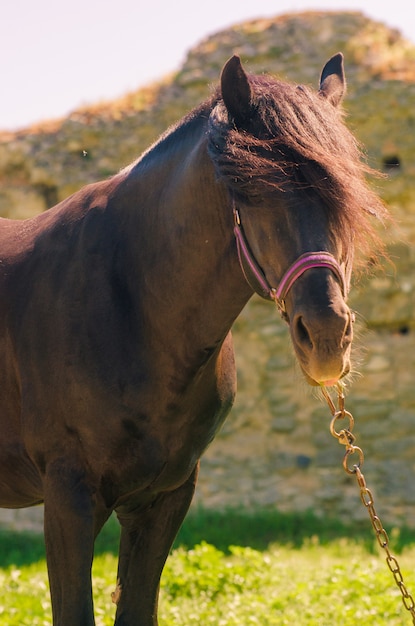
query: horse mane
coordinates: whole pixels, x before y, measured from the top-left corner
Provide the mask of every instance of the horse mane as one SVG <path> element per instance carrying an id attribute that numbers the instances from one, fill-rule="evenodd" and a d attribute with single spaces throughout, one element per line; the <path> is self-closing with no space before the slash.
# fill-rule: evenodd
<path id="1" fill-rule="evenodd" d="M 209 152 L 219 179 L 223 180 L 237 202 L 253 205 L 260 199 L 264 202 L 270 201 L 275 191 L 302 193 L 311 199 L 318 198 L 326 210 L 329 226 L 333 235 L 341 239 L 346 248 L 352 246 L 374 260 L 378 253 L 384 252 L 384 246 L 374 227 L 371 216 L 384 220 L 389 216 L 384 204 L 367 183 L 366 175 L 379 175 L 366 164 L 361 146 L 343 122 L 343 114 L 322 96 L 309 88 L 278 81 L 266 76 L 252 76 L 248 77 L 254 94 L 252 120 L 246 129 L 236 128 L 219 96 L 209 119 Z"/>

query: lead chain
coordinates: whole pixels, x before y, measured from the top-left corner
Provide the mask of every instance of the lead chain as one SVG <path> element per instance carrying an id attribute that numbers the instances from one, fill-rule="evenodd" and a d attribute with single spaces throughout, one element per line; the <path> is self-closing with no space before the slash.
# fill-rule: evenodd
<path id="1" fill-rule="evenodd" d="M 353 445 L 356 439 L 352 432 L 354 424 L 354 419 L 351 413 L 345 410 L 345 400 L 342 386 L 339 384 L 336 388 L 338 399 L 338 409 L 324 386 L 321 389 L 333 416 L 330 426 L 330 431 L 333 437 L 337 438 L 338 442 L 346 447 L 346 451 L 343 460 L 343 468 L 349 474 L 355 474 L 359 485 L 361 501 L 367 510 L 378 542 L 381 548 L 385 551 L 387 564 L 401 593 L 404 606 L 410 613 L 412 617 L 412 622 L 415 626 L 415 603 L 404 582 L 401 570 L 396 557 L 391 554 L 389 547 L 389 538 L 375 509 L 373 496 L 370 490 L 367 486 L 364 476 L 361 470 L 364 460 L 363 452 L 360 447 Z M 335 429 L 336 422 L 341 419 L 348 419 L 348 428 L 343 428 L 338 433 Z M 358 462 L 354 464 L 350 467 L 349 459 L 353 454 L 358 454 Z"/>

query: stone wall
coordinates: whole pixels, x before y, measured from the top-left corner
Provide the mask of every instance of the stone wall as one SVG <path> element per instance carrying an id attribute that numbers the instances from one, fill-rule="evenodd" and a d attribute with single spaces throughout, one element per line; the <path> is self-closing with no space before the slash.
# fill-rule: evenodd
<path id="1" fill-rule="evenodd" d="M 414 47 L 403 41 L 397 33 L 356 13 L 336 14 L 307 13 L 245 24 L 212 36 L 194 49 L 172 82 L 131 96 L 124 101 L 96 111 L 78 111 L 62 122 L 0 139 L 0 215 L 27 218 L 90 181 L 106 177 L 137 156 L 165 127 L 208 94 L 207 82 L 217 81 L 222 63 L 235 51 L 248 61 L 250 70 L 269 71 L 315 84 L 324 61 L 336 50 L 345 50 L 350 93 L 346 102 L 350 125 L 368 149 L 371 162 L 377 168 L 393 163 L 388 179 L 376 183 L 397 222 L 384 232 L 391 261 L 376 275 L 364 278 L 352 289 L 351 304 L 358 312 L 359 337 L 355 341 L 355 376 L 347 395 L 347 408 L 354 414 L 357 443 L 365 451 L 364 475 L 376 498 L 377 508 L 385 523 L 415 525 L 415 294 L 415 156 L 413 133 L 415 118 Z M 255 297 L 241 314 L 234 327 L 239 389 L 236 404 L 224 427 L 203 458 L 201 474 L 194 505 L 214 506 L 275 507 L 287 511 L 312 509 L 322 515 L 330 513 L 350 520 L 366 517 L 354 478 L 347 475 L 341 466 L 344 450 L 329 433 L 330 410 L 304 382 L 295 362 L 286 327 L 272 305 Z M 27 512 L 0 511 L 0 521 L 21 528 L 34 521 L 40 526 L 42 509 Z"/>
<path id="2" fill-rule="evenodd" d="M 340 515 L 345 520 L 365 518 L 368 514 L 361 503 L 355 479 L 344 472 L 342 465 L 344 450 L 329 432 L 331 414 L 326 404 L 303 381 L 290 347 L 287 329 L 278 321 L 271 305 L 254 300 L 242 315 L 236 326 L 235 340 L 239 373 L 239 391 L 235 407 L 224 428 L 204 457 L 196 502 L 213 507 L 232 505 L 276 507 L 285 511 L 298 511 L 312 509 L 320 514 Z M 354 434 L 365 455 L 363 471 L 368 485 L 376 497 L 378 512 L 390 523 L 415 525 L 415 333 L 407 326 L 403 328 L 362 329 L 355 351 L 357 374 L 347 393 L 346 406 L 355 418 Z M 249 323 L 252 315 L 255 319 L 256 329 Z"/>
<path id="3" fill-rule="evenodd" d="M 367 518 L 367 512 L 361 503 L 355 478 L 347 475 L 342 466 L 344 450 L 329 432 L 331 413 L 323 399 L 306 385 L 296 364 L 287 328 L 271 305 L 255 297 L 242 313 L 235 326 L 234 338 L 239 376 L 239 391 L 234 409 L 220 434 L 204 457 L 196 502 L 213 507 L 226 505 L 273 506 L 286 511 L 313 509 L 316 513 L 337 515 L 345 519 Z M 354 351 L 354 373 L 347 389 L 346 406 L 355 418 L 354 434 L 365 455 L 363 471 L 368 485 L 376 498 L 377 510 L 388 524 L 405 524 L 415 528 L 415 204 L 413 209 L 392 208 L 394 223 L 385 233 L 390 258 L 373 275 L 361 276 L 352 289 L 349 303 L 356 312 Z"/>

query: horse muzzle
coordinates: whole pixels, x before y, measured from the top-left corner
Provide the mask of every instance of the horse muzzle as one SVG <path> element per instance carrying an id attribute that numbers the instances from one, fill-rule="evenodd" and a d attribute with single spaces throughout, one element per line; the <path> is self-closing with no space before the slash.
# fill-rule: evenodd
<path id="1" fill-rule="evenodd" d="M 292 341 L 296 355 L 304 375 L 309 384 L 315 386 L 333 386 L 349 373 L 351 368 L 351 349 L 353 338 L 353 327 L 354 315 L 340 298 L 336 303 L 316 311 L 309 308 L 293 312 L 290 321 L 290 329 Z"/>

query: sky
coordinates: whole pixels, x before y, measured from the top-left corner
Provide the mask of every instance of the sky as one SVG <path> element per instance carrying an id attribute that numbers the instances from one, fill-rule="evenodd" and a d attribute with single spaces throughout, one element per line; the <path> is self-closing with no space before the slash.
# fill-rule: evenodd
<path id="1" fill-rule="evenodd" d="M 404 36 L 415 44 L 415 7 L 406 0 L 208 0 L 202 2 L 195 0 L 73 0 L 64 3 L 60 0 L 14 0 L 3 4 L 0 14 L 0 130 L 14 130 L 42 120 L 62 117 L 81 106 L 115 98 L 157 80 L 178 69 L 185 59 L 188 51 L 209 35 L 246 20 L 308 10 L 360 10 L 369 17 L 399 29 Z"/>

